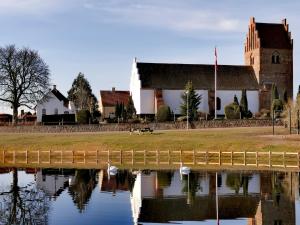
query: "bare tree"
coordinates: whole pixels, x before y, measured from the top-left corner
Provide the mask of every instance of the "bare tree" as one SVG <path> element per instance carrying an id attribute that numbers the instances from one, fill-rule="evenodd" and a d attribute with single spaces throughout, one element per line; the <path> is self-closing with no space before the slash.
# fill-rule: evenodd
<path id="1" fill-rule="evenodd" d="M 0 100 L 10 104 L 13 111 L 13 123 L 17 123 L 18 111 L 18 107 L 23 106 L 32 109 L 38 100 L 42 98 L 49 87 L 49 70 L 48 66 L 42 59 L 37 52 L 28 48 L 17 49 L 14 45 L 10 45 L 5 47 L 0 48 Z"/>

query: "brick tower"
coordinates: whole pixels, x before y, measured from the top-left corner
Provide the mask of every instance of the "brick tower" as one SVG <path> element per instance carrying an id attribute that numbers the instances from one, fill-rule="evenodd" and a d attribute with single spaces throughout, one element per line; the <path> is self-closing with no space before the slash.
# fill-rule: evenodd
<path id="1" fill-rule="evenodd" d="M 277 85 L 280 96 L 283 95 L 285 89 L 289 98 L 293 98 L 293 42 L 286 19 L 282 20 L 282 24 L 264 23 L 259 23 L 255 22 L 255 18 L 251 18 L 245 45 L 245 53 L 244 51 L 245 64 L 253 66 L 258 83 L 260 88 L 259 93 L 259 109 L 270 109 L 271 103 L 271 88 L 273 83 Z"/>

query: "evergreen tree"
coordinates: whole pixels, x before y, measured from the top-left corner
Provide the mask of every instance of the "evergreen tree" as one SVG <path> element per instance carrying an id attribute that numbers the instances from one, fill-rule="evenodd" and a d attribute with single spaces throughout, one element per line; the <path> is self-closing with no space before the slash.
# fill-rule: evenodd
<path id="1" fill-rule="evenodd" d="M 115 116 L 116 118 L 120 118 L 121 116 L 121 105 L 117 102 L 115 106 Z"/>
<path id="2" fill-rule="evenodd" d="M 133 100 L 131 95 L 130 94 L 126 108 L 127 113 L 127 117 L 130 119 L 132 119 L 136 114 L 136 109 L 135 109 Z"/>
<path id="3" fill-rule="evenodd" d="M 273 83 L 272 86 L 271 100 L 271 104 L 272 103 L 274 99 L 279 99 L 279 95 L 278 90 L 276 84 Z"/>
<path id="4" fill-rule="evenodd" d="M 240 105 L 242 113 L 245 112 L 249 111 L 248 110 L 248 103 L 247 98 L 246 91 L 244 88 L 242 91 L 241 101 L 240 99 Z"/>
<path id="5" fill-rule="evenodd" d="M 239 104 L 239 103 L 238 99 L 236 95 L 234 95 L 234 104 L 235 102 L 238 106 Z"/>
<path id="6" fill-rule="evenodd" d="M 282 99 L 284 104 L 287 104 L 288 102 L 288 98 L 286 89 L 284 89 L 283 95 L 283 99 Z"/>
<path id="7" fill-rule="evenodd" d="M 187 116 L 187 102 L 188 104 L 189 118 L 187 119 L 192 120 L 198 119 L 197 118 L 197 112 L 199 105 L 200 105 L 202 96 L 197 94 L 194 89 L 191 81 L 190 81 L 186 84 L 184 93 L 181 96 L 182 100 L 181 109 L 181 114 L 185 116 Z"/>
<path id="8" fill-rule="evenodd" d="M 248 110 L 248 103 L 246 91 L 244 88 L 242 91 L 242 94 L 240 102 L 240 109 L 242 118 L 251 118 L 252 116 L 252 112 Z"/>

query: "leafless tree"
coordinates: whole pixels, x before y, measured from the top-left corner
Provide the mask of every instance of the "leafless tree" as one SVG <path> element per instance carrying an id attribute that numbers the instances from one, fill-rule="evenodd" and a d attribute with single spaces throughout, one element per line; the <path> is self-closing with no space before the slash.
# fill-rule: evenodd
<path id="1" fill-rule="evenodd" d="M 13 181 L 10 190 L 6 192 L 0 192 L 0 200 L 1 204 L 0 211 L 0 224 L 21 225 L 44 225 L 48 224 L 48 214 L 50 207 L 50 201 L 44 192 L 36 188 L 35 183 L 30 183 L 23 187 L 18 185 L 18 172 L 15 167 L 13 170 Z"/>
<path id="2" fill-rule="evenodd" d="M 42 98 L 49 87 L 49 70 L 48 66 L 39 55 L 38 52 L 27 48 L 18 49 L 13 44 L 5 47 L 0 47 L 0 101 L 3 101 L 9 104 L 13 110 L 13 123 L 17 123 L 18 112 L 18 108 L 22 106 L 32 109 L 38 100 Z"/>

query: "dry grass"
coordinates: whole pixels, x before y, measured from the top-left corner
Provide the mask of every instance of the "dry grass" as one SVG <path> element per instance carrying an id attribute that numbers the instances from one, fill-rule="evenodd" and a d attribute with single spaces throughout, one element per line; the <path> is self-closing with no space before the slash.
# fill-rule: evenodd
<path id="1" fill-rule="evenodd" d="M 135 134 L 131 135 L 127 132 L 108 132 L 96 133 L 38 134 L 22 134 L 2 133 L 0 137 L 0 148 L 6 150 L 14 150 L 37 149 L 44 150 L 55 149 L 78 150 L 93 150 L 97 149 L 114 150 L 169 150 L 189 150 L 228 151 L 288 151 L 292 152 L 299 151 L 300 147 L 300 138 L 297 136 L 287 136 L 287 129 L 275 127 L 277 135 L 273 137 L 271 127 L 264 128 L 232 128 L 208 129 L 184 131 L 156 131 L 152 134 L 145 134 L 141 135 Z"/>

